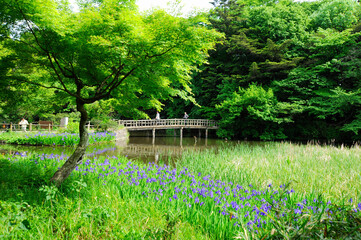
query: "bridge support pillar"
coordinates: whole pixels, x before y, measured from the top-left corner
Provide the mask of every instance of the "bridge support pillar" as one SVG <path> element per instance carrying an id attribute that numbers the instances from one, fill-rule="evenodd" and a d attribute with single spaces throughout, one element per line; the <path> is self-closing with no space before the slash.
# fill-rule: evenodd
<path id="1" fill-rule="evenodd" d="M 205 133 L 205 137 L 207 140 L 208 136 L 208 128 L 206 128 Z"/>
<path id="2" fill-rule="evenodd" d="M 153 128 L 152 131 L 152 143 L 154 146 L 155 142 L 155 128 Z"/>
<path id="3" fill-rule="evenodd" d="M 199 139 L 201 139 L 201 129 L 199 129 Z"/>
<path id="4" fill-rule="evenodd" d="M 183 127 L 181 127 L 180 130 L 180 143 L 182 146 L 183 132 Z"/>

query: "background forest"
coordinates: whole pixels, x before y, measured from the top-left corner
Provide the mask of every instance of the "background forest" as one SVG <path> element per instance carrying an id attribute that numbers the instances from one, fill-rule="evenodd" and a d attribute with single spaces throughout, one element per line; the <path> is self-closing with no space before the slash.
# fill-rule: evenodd
<path id="1" fill-rule="evenodd" d="M 242 0 L 214 0 L 214 9 L 208 13 L 208 27 L 224 34 L 224 38 L 210 54 L 207 65 L 200 66 L 200 71 L 193 71 L 191 83 L 193 97 L 175 97 L 163 102 L 162 118 L 182 118 L 184 110 L 193 118 L 205 118 L 218 120 L 220 125 L 218 136 L 233 139 L 276 140 L 284 139 L 297 140 L 322 139 L 326 140 L 349 141 L 360 140 L 361 118 L 361 51 L 360 47 L 361 11 L 359 2 L 348 0 L 332 0 L 307 2 Z M 34 122 L 39 119 L 54 119 L 65 114 L 75 114 L 75 102 L 58 91 L 43 89 L 12 78 L 11 72 L 15 66 L 12 52 L 0 42 L 0 122 L 18 121 L 22 116 Z M 125 100 L 114 96 L 87 106 L 90 119 L 96 121 L 107 121 L 112 118 L 121 119 L 129 119 L 154 118 L 156 109 L 151 109 L 152 104 L 145 103 L 143 98 Z M 39 78 L 34 72 L 29 70 L 30 78 Z"/>

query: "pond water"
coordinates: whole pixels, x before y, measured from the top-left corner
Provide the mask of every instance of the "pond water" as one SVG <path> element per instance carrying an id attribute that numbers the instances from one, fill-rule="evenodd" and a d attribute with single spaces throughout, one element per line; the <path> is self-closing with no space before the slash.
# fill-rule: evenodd
<path id="1" fill-rule="evenodd" d="M 87 158 L 91 158 L 102 155 L 105 156 L 117 156 L 121 155 L 126 156 L 131 159 L 137 159 L 146 162 L 157 162 L 161 160 L 167 164 L 178 160 L 185 151 L 201 151 L 205 149 L 217 148 L 226 144 L 232 145 L 236 143 L 231 141 L 225 142 L 224 140 L 216 139 L 211 139 L 184 137 L 182 143 L 178 137 L 157 137 L 153 145 L 152 141 L 152 137 L 130 137 L 128 142 L 114 142 L 87 146 Z M 28 146 L 4 144 L 0 146 L 0 154 L 10 153 L 11 154 L 22 154 L 27 153 L 69 155 L 74 151 L 74 147 L 66 147 L 60 146 L 56 147 L 50 146 Z"/>

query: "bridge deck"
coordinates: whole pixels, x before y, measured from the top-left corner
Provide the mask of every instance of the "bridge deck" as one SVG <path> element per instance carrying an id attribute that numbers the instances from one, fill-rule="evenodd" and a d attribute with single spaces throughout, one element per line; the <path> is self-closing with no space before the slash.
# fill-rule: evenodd
<path id="1" fill-rule="evenodd" d="M 159 120 L 118 120 L 119 124 L 124 126 L 128 130 L 132 131 L 141 130 L 166 129 L 177 129 L 181 128 L 200 129 L 218 129 L 218 125 L 217 125 L 216 121 L 203 119 L 161 119 Z"/>

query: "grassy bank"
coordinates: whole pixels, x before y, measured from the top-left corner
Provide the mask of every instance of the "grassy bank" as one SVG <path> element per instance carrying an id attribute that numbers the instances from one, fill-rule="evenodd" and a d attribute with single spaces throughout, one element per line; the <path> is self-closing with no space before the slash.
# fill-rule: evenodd
<path id="1" fill-rule="evenodd" d="M 361 204 L 355 201 L 359 196 L 356 190 L 361 186 L 356 180 L 350 184 L 341 184 L 350 180 L 342 177 L 352 174 L 359 152 L 358 148 L 348 149 L 314 146 L 301 146 L 277 143 L 272 143 L 262 146 L 241 145 L 200 153 L 188 153 L 172 168 L 159 164 L 144 165 L 140 163 L 132 162 L 123 157 L 96 158 L 84 161 L 60 189 L 47 185 L 47 180 L 62 162 L 63 156 L 52 155 L 40 156 L 16 156 L 3 158 L 0 163 L 0 237 L 7 239 L 144 239 L 231 239 L 235 237 L 242 239 L 326 238 L 341 239 L 347 237 L 360 238 L 360 218 Z M 319 181 L 325 173 L 318 169 L 328 165 L 335 180 Z M 313 163 L 308 157 L 326 156 L 328 153 L 331 157 L 327 164 Z M 322 191 L 328 188 L 332 189 L 334 185 L 343 186 L 342 193 L 343 199 L 338 199 L 336 190 Z M 298 184 L 294 180 L 290 186 L 283 184 L 297 177 L 301 180 L 308 180 L 311 184 Z M 355 199 L 352 203 L 346 199 L 351 196 Z M 298 158 L 293 154 L 300 154 Z M 348 159 L 348 165 L 344 162 Z"/>
<path id="2" fill-rule="evenodd" d="M 52 133 L 46 132 L 44 133 L 40 132 L 36 133 L 16 132 L 5 132 L 0 134 L 0 139 L 10 144 L 31 145 L 38 145 L 61 146 L 73 146 L 79 143 L 79 134 L 75 133 Z M 89 144 L 93 144 L 101 142 L 105 142 L 115 140 L 115 134 L 110 132 L 95 132 L 93 133 L 89 133 Z"/>

